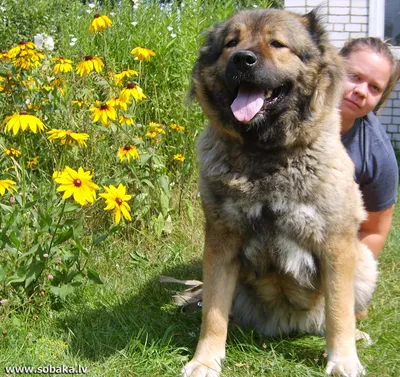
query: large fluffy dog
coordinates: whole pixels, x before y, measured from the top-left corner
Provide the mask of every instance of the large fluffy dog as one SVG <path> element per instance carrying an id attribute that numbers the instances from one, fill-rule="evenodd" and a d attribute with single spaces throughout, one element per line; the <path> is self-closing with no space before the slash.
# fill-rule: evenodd
<path id="1" fill-rule="evenodd" d="M 203 320 L 200 338 L 194 358 L 182 369 L 183 376 L 218 376 L 224 356 L 229 314 L 241 325 L 251 327 L 268 336 L 297 332 L 326 333 L 328 360 L 327 373 L 344 376 L 358 376 L 364 372 L 357 355 L 355 340 L 356 314 L 366 308 L 374 291 L 377 274 L 377 267 L 371 252 L 360 244 L 357 237 L 359 225 L 365 215 L 359 190 L 353 178 L 354 168 L 340 140 L 340 119 L 337 108 L 341 97 L 342 68 L 341 63 L 327 37 L 315 11 L 302 17 L 282 10 L 255 10 L 241 12 L 210 30 L 193 72 L 194 94 L 209 119 L 209 125 L 199 141 L 200 189 L 206 221 L 204 260 Z"/>

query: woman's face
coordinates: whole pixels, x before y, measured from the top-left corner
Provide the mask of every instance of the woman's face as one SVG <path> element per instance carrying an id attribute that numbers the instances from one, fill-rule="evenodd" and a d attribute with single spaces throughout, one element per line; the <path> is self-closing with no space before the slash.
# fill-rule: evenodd
<path id="1" fill-rule="evenodd" d="M 365 49 L 351 52 L 345 59 L 346 63 L 346 72 L 343 99 L 341 105 L 341 113 L 343 119 L 353 120 L 364 116 L 374 109 L 380 100 L 389 80 L 392 66 L 388 59 L 369 50 Z"/>

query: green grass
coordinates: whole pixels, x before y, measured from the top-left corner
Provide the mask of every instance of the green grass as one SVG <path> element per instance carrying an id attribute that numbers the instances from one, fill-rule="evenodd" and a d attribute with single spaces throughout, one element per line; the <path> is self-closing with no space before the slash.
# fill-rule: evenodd
<path id="1" fill-rule="evenodd" d="M 194 351 L 198 337 L 201 321 L 199 313 L 183 313 L 171 303 L 171 292 L 178 286 L 161 285 L 158 281 L 160 275 L 169 275 L 178 278 L 201 278 L 200 262 L 202 245 L 201 213 L 198 204 L 195 226 L 189 226 L 184 222 L 164 241 L 144 240 L 133 248 L 128 241 L 117 241 L 98 253 L 96 260 L 97 267 L 105 281 L 105 285 L 86 285 L 61 307 L 49 307 L 46 301 L 43 310 L 33 306 L 7 313 L 3 311 L 2 320 L 3 339 L 0 343 L 0 366 L 82 365 L 88 368 L 87 376 L 175 376 Z M 227 344 L 227 358 L 223 376 L 260 376 L 299 377 L 324 375 L 324 338 L 305 335 L 280 339 L 266 339 L 232 325 L 230 329 Z M 400 266 L 400 211 L 396 209 L 392 230 L 386 246 L 380 257 L 380 274 L 379 284 L 367 318 L 358 325 L 360 329 L 370 334 L 375 344 L 369 346 L 362 342 L 358 343 L 359 357 L 368 370 L 368 376 L 385 377 L 396 377 L 400 375 L 398 325 L 400 321 L 400 281 L 398 273 Z"/>
<path id="2" fill-rule="evenodd" d="M 85 280 L 63 301 L 51 294 L 49 281 L 40 281 L 29 298 L 22 299 L 21 291 L 13 291 L 5 284 L 0 272 L 0 299 L 9 298 L 8 304 L 0 306 L 0 375 L 4 374 L 4 366 L 87 366 L 87 376 L 126 377 L 177 376 L 181 368 L 193 355 L 198 339 L 201 322 L 200 313 L 184 313 L 172 303 L 171 296 L 180 286 L 159 284 L 160 274 L 183 279 L 201 279 L 201 261 L 203 238 L 203 217 L 197 193 L 195 156 L 195 141 L 205 122 L 198 105 L 186 106 L 185 99 L 190 83 L 190 72 L 202 39 L 202 32 L 210 25 L 231 15 L 241 2 L 251 6 L 251 1 L 187 1 L 179 23 L 175 12 L 161 12 L 155 1 L 137 11 L 138 25 L 133 27 L 130 8 L 114 9 L 113 28 L 107 31 L 108 43 L 105 47 L 100 39 L 88 35 L 87 28 L 91 18 L 79 1 L 53 0 L 37 0 L 34 7 L 26 7 L 23 0 L 9 0 L 0 4 L 8 7 L 7 22 L 0 23 L 0 50 L 6 50 L 23 39 L 30 40 L 38 32 L 54 35 L 57 49 L 53 55 L 62 54 L 78 63 L 86 53 L 92 52 L 106 57 L 107 66 L 118 71 L 128 67 L 139 68 L 128 52 L 138 44 L 156 49 L 157 57 L 144 65 L 140 81 L 149 99 L 133 109 L 136 122 L 145 125 L 151 120 L 167 124 L 173 121 L 185 126 L 185 133 L 158 146 L 156 156 L 166 164 L 161 172 L 174 182 L 168 212 L 172 219 L 172 230 L 157 236 L 151 225 L 160 213 L 155 210 L 146 219 L 137 217 L 91 250 L 87 264 L 101 276 L 104 284 L 96 285 Z M 226 361 L 223 376 L 291 377 L 324 376 L 325 362 L 323 356 L 325 341 L 322 337 L 300 335 L 295 337 L 278 339 L 266 339 L 232 325 L 229 330 Z M 370 334 L 374 342 L 372 347 L 360 342 L 358 346 L 359 354 L 371 377 L 399 377 L 400 363 L 398 352 L 400 346 L 399 327 L 400 210 L 396 209 L 391 234 L 380 259 L 380 280 L 368 317 L 359 324 L 360 329 Z M 68 157 L 71 162 L 85 162 L 87 169 L 94 166 L 98 185 L 122 178 L 136 196 L 143 189 L 131 175 L 142 173 L 137 165 L 131 164 L 131 170 L 116 163 L 115 150 L 127 135 L 94 128 L 87 113 L 70 110 L 68 103 L 77 93 L 90 100 L 107 98 L 107 89 L 101 84 L 74 78 L 70 83 L 65 99 L 61 98 L 57 111 L 46 113 L 50 127 L 70 127 L 68 121 L 91 132 L 92 143 L 84 150 L 72 150 Z M 46 162 L 58 157 L 43 148 L 41 155 L 43 165 L 29 176 L 37 190 L 35 206 L 28 208 L 35 217 L 35 207 L 43 205 L 41 197 L 56 196 Z M 83 218 L 81 237 L 84 244 L 94 235 L 103 234 L 109 226 L 108 214 L 102 213 L 103 203 L 92 209 L 82 210 L 76 215 Z M 185 153 L 187 159 L 181 171 L 168 162 L 167 156 L 177 152 Z M 0 97 L 10 108 L 0 108 L 0 121 L 12 110 L 9 98 Z M 69 46 L 71 33 L 79 39 L 77 46 Z M 3 249 L 0 263 L 6 267 L 7 256 Z M 1 135 L 9 143 L 17 143 L 11 135 Z M 168 26 L 177 32 L 177 38 L 170 38 Z M 148 175 L 148 179 L 157 185 L 159 176 Z M 8 204 L 8 196 L 0 197 L 2 205 Z M 30 139 L 29 147 L 32 154 L 36 143 Z M 26 225 L 27 219 L 21 211 L 21 222 Z M 1 159 L 2 169 L 8 166 L 8 161 Z M 112 10 L 104 7 L 102 14 Z M 68 213 L 67 221 L 75 214 Z M 140 205 L 133 212 L 137 215 Z M 158 191 L 154 195 L 158 201 Z"/>

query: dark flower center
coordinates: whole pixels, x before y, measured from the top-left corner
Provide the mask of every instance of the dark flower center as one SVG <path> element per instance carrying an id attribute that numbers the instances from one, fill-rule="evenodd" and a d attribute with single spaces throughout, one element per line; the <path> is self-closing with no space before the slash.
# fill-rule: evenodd
<path id="1" fill-rule="evenodd" d="M 75 179 L 73 182 L 74 186 L 79 187 L 83 184 L 82 183 L 80 179 Z"/>
<path id="2" fill-rule="evenodd" d="M 95 14 L 94 17 L 94 19 L 101 17 L 101 15 L 99 14 Z"/>
<path id="3" fill-rule="evenodd" d="M 126 151 L 129 151 L 131 148 L 132 147 L 128 144 L 127 143 L 124 147 L 125 152 Z"/>
<path id="4" fill-rule="evenodd" d="M 124 202 L 119 198 L 116 198 L 115 200 L 118 205 L 120 205 Z"/>
<path id="5" fill-rule="evenodd" d="M 109 108 L 110 107 L 106 104 L 102 104 L 100 107 L 100 110 L 108 110 Z"/>
<path id="6" fill-rule="evenodd" d="M 28 112 L 24 111 L 22 111 L 21 110 L 20 115 L 28 115 Z"/>
<path id="7" fill-rule="evenodd" d="M 91 55 L 89 55 L 85 57 L 85 61 L 89 61 L 93 59 L 93 56 Z"/>
<path id="8" fill-rule="evenodd" d="M 128 89 L 132 89 L 136 87 L 136 84 L 132 83 L 128 83 L 127 86 Z"/>

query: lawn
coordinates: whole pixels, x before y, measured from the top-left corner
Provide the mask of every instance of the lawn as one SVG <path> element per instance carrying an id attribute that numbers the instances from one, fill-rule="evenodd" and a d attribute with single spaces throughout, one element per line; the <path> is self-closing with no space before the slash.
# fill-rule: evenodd
<path id="1" fill-rule="evenodd" d="M 184 312 L 172 303 L 171 295 L 181 286 L 159 283 L 160 276 L 166 275 L 181 279 L 201 279 L 201 261 L 203 238 L 203 217 L 197 192 L 195 142 L 206 121 L 197 104 L 188 104 L 186 98 L 190 85 L 190 73 L 205 31 L 210 25 L 229 16 L 241 6 L 266 5 L 267 1 L 186 1 L 183 7 L 172 6 L 160 7 L 158 2 L 123 1 L 113 8 L 106 0 L 93 7 L 76 0 L 37 0 L 34 7 L 26 7 L 24 0 L 1 1 L 0 50 L 6 52 L 39 34 L 53 37 L 55 49 L 30 50 L 32 66 L 22 69 L 17 64 L 18 55 L 2 54 L 0 60 L 0 180 L 13 181 L 0 198 L 0 329 L 0 375 L 13 375 L 12 367 L 41 368 L 50 375 L 59 375 L 66 368 L 86 368 L 85 375 L 117 377 L 176 376 L 193 354 L 198 339 L 201 320 L 200 312 Z M 325 376 L 324 338 L 305 335 L 269 340 L 231 324 L 227 344 L 227 358 L 222 376 L 273 376 L 286 377 Z M 359 356 L 371 377 L 398 377 L 400 373 L 399 301 L 400 297 L 400 210 L 396 209 L 390 236 L 380 259 L 380 280 L 368 316 L 358 327 L 371 335 L 374 344 L 358 343 Z M 74 170 L 88 186 L 92 196 L 77 197 L 81 202 L 62 196 L 60 176 L 67 166 Z M 107 210 L 109 195 L 121 185 L 131 197 L 123 199 L 129 206 L 118 221 L 115 209 Z M 104 64 L 101 70 L 81 75 L 75 68 L 89 56 L 99 58 Z M 94 33 L 87 31 L 96 13 L 110 18 L 112 25 Z M 72 71 L 58 73 L 54 70 L 61 57 L 71 60 Z M 130 52 L 138 46 L 155 52 L 148 61 Z M 115 116 L 96 119 L 95 115 L 106 105 L 114 108 Z M 132 92 L 127 101 L 121 101 L 123 89 L 142 88 L 146 98 Z M 33 133 L 31 119 L 38 119 L 46 127 Z M 21 127 L 7 129 L 10 119 L 22 119 Z M 116 98 L 124 104 L 109 101 Z"/>

